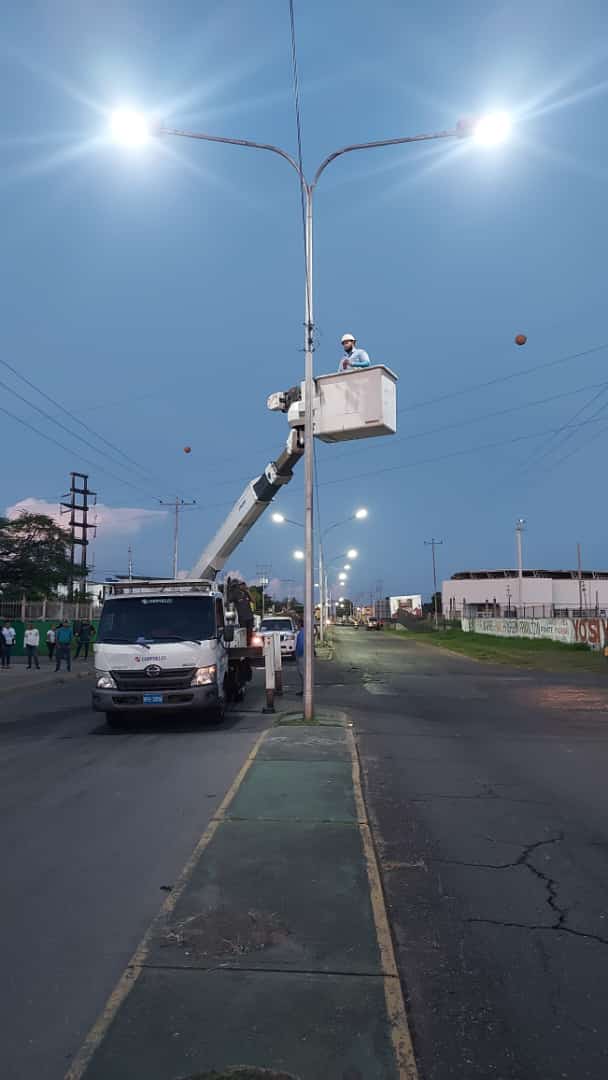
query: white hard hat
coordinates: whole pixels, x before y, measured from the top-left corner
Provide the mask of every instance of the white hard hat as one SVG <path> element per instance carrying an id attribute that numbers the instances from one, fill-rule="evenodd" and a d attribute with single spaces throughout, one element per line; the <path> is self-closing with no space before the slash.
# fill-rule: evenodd
<path id="1" fill-rule="evenodd" d="M 342 337 L 341 339 L 341 343 L 343 344 L 348 341 L 353 341 L 353 343 L 356 339 L 353 334 L 349 333 L 345 333 Z"/>

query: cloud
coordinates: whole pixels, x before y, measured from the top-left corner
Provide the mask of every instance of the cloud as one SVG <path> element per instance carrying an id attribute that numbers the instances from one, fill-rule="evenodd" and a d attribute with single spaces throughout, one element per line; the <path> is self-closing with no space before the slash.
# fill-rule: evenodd
<path id="1" fill-rule="evenodd" d="M 98 527 L 100 537 L 127 536 L 137 535 L 145 526 L 167 518 L 167 510 L 152 510 L 136 507 L 109 507 L 100 503 L 90 509 L 89 520 Z M 47 515 L 60 524 L 66 526 L 68 519 L 67 515 L 61 515 L 58 505 L 35 497 L 28 497 L 6 508 L 6 516 L 10 519 L 15 519 L 22 511 Z"/>

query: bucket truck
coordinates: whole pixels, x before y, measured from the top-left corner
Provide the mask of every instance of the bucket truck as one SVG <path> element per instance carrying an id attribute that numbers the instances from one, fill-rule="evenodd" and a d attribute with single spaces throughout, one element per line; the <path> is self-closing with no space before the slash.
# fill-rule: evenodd
<path id="1" fill-rule="evenodd" d="M 303 434 L 300 426 L 290 431 L 284 450 L 275 461 L 269 463 L 262 474 L 249 483 L 210 543 L 205 548 L 188 579 L 168 580 L 133 580 L 108 583 L 104 589 L 104 602 L 95 648 L 95 684 L 92 694 L 93 710 L 105 712 L 108 726 L 120 727 L 130 712 L 196 711 L 220 723 L 228 700 L 239 700 L 251 675 L 250 657 L 262 655 L 260 648 L 247 647 L 247 630 L 233 617 L 230 581 L 223 590 L 216 584 L 216 575 L 283 486 L 291 480 L 294 467 L 303 454 Z"/>
<path id="2" fill-rule="evenodd" d="M 260 655 L 260 649 L 248 646 L 246 629 L 233 618 L 230 581 L 222 592 L 215 579 L 231 555 L 285 484 L 291 480 L 294 467 L 304 453 L 304 384 L 268 397 L 268 409 L 285 413 L 291 429 L 283 452 L 257 478 L 250 482 L 205 550 L 187 580 L 138 580 L 114 582 L 106 586 L 104 604 L 95 647 L 95 684 L 92 696 L 93 709 L 105 712 L 109 726 L 119 726 L 129 712 L 186 710 L 205 712 L 220 723 L 227 701 L 238 700 L 251 676 L 250 657 Z M 313 405 L 313 434 L 324 442 L 335 442 L 391 434 L 396 430 L 396 375 L 381 364 L 369 369 L 317 377 Z"/>

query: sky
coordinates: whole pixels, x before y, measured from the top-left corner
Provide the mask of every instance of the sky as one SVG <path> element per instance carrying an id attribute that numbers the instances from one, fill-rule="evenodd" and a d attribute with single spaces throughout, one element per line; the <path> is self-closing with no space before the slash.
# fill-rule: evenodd
<path id="1" fill-rule="evenodd" d="M 512 0 L 508 3 L 295 0 L 304 165 L 309 178 L 326 154 L 348 143 L 452 129 L 459 119 L 503 108 L 514 118 L 511 138 L 498 148 L 451 140 L 347 154 L 326 170 L 315 197 L 315 373 L 336 370 L 344 331 L 399 375 L 396 436 L 317 447 L 319 520 L 323 530 L 366 506 L 369 518 L 331 529 L 325 558 L 337 558 L 353 544 L 360 553 L 344 594 L 355 597 L 432 591 L 430 539 L 436 537 L 439 577 L 468 569 L 515 565 L 515 519 L 525 517 L 524 556 L 526 567 L 573 568 L 579 541 L 585 568 L 608 570 L 604 446 L 608 423 L 608 320 L 605 297 L 608 154 L 608 9 L 598 0 Z M 284 415 L 266 410 L 267 395 L 297 383 L 303 368 L 303 240 L 298 179 L 281 159 L 262 152 L 164 136 L 136 150 L 119 147 L 108 137 L 109 116 L 117 106 L 141 107 L 169 127 L 274 143 L 293 153 L 297 150 L 287 0 L 34 0 L 5 10 L 0 48 L 0 214 L 2 219 L 0 417 L 4 464 L 0 477 L 0 509 L 58 506 L 73 470 L 87 473 L 100 505 L 93 552 L 96 578 L 126 571 L 130 544 L 136 573 L 170 573 L 173 518 L 158 500 L 197 500 L 181 512 L 180 568 L 192 566 L 241 491 L 280 451 L 288 432 Z M 274 524 L 266 513 L 230 560 L 250 581 L 263 566 L 279 591 L 292 593 L 302 581 L 302 566 L 291 555 L 303 542 L 298 527 Z M 303 520 L 303 467 L 273 506 L 295 521 Z"/>

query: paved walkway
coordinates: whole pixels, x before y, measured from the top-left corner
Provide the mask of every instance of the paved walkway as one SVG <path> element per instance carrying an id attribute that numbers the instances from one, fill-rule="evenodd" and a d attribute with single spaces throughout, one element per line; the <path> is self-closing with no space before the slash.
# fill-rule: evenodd
<path id="1" fill-rule="evenodd" d="M 223 1077 L 230 1067 L 249 1066 L 248 1078 L 264 1067 L 299 1080 L 415 1080 L 416 1073 L 360 785 L 357 760 L 350 729 L 338 726 L 278 726 L 263 735 L 199 843 L 190 862 L 143 941 L 68 1075 L 69 1080 L 131 1080 L 135 1075 L 157 1080 L 179 1077 Z"/>

